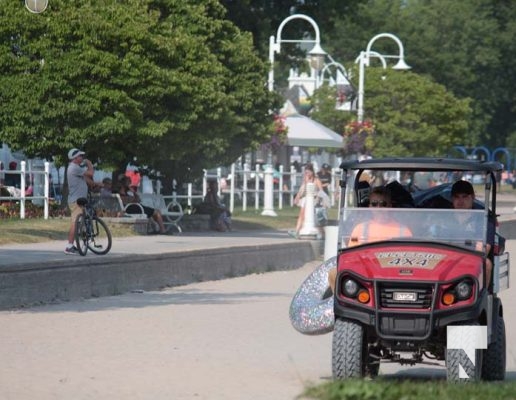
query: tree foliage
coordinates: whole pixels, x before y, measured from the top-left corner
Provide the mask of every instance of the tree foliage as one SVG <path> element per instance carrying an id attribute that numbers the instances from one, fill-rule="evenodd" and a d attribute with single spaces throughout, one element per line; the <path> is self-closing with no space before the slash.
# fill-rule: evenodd
<path id="1" fill-rule="evenodd" d="M 469 132 L 463 144 L 467 146 L 487 145 L 493 148 L 513 144 L 516 140 L 510 139 L 511 135 L 516 137 L 516 94 L 509 88 L 516 87 L 516 69 L 512 66 L 516 47 L 516 3 L 512 0 L 472 0 L 462 1 L 440 0 L 357 0 L 340 1 L 336 0 L 276 1 L 246 0 L 248 13 L 259 10 L 260 28 L 253 30 L 255 45 L 259 48 L 263 58 L 267 57 L 268 36 L 274 34 L 282 20 L 294 12 L 304 13 L 312 17 L 318 24 L 321 34 L 321 45 L 336 60 L 344 64 L 352 63 L 376 33 L 389 32 L 397 35 L 404 44 L 407 63 L 411 65 L 414 73 L 431 76 L 434 81 L 442 85 L 457 98 L 471 99 L 470 106 L 472 110 L 468 117 Z M 379 40 L 372 49 L 385 54 L 397 54 L 398 49 L 395 43 L 389 40 Z M 304 32 L 312 34 L 305 26 L 293 24 L 294 37 L 301 37 Z M 288 69 L 292 64 L 286 53 L 277 59 Z M 236 4 L 241 2 L 224 0 L 222 2 Z M 236 22 L 244 26 L 247 22 Z M 283 81 L 277 77 L 278 85 Z M 260 29 L 268 29 L 265 34 Z M 234 16 L 230 11 L 229 18 Z"/>
<path id="2" fill-rule="evenodd" d="M 372 121 L 375 127 L 375 133 L 368 142 L 369 154 L 376 157 L 391 156 L 441 156 L 448 153 L 453 146 L 467 141 L 469 132 L 468 120 L 472 111 L 468 99 L 458 99 L 442 85 L 436 83 L 430 78 L 407 71 L 396 71 L 375 67 L 367 67 L 365 73 L 364 108 L 366 119 Z M 314 97 L 317 111 L 312 114 L 314 118 L 342 134 L 347 124 L 356 118 L 353 114 L 335 109 L 337 93 L 335 87 L 326 86 L 317 91 Z M 350 156 L 352 152 L 345 143 L 343 151 L 345 155 Z M 358 78 L 356 72 L 350 67 L 354 77 Z"/>
<path id="3" fill-rule="evenodd" d="M 366 86 L 366 118 L 376 118 L 377 136 L 376 152 L 418 152 L 438 147 L 442 152 L 447 144 L 496 147 L 516 144 L 516 94 L 509 88 L 516 87 L 516 70 L 512 65 L 516 47 L 516 3 L 511 0 L 472 0 L 457 2 L 446 0 L 271 0 L 198 0 L 194 1 L 172 0 L 51 0 L 48 9 L 39 15 L 29 13 L 20 1 L 0 1 L 0 139 L 30 156 L 56 157 L 63 162 L 69 147 L 82 147 L 103 166 L 124 163 L 136 156 L 140 162 L 177 177 L 192 167 L 205 168 L 230 162 L 247 150 L 269 141 L 272 133 L 271 113 L 281 105 L 279 97 L 267 92 L 268 42 L 284 19 L 295 12 L 312 16 L 320 28 L 322 47 L 338 61 L 347 65 L 352 63 L 374 35 L 390 31 L 401 39 L 413 74 L 390 75 L 384 86 L 396 81 L 406 92 L 394 100 L 371 84 L 374 72 L 368 68 Z M 338 115 L 323 107 L 327 93 L 321 92 L 318 111 L 312 115 L 335 130 L 353 116 L 344 112 Z M 303 62 L 304 52 L 284 47 L 276 60 L 284 71 Z M 302 22 L 286 25 L 284 34 L 293 39 L 313 34 L 312 29 Z M 399 51 L 393 41 L 381 40 L 372 49 L 382 53 L 395 54 Z M 286 81 L 286 73 L 276 75 L 278 92 Z M 436 140 L 424 141 L 424 129 Z M 452 105 L 449 115 L 439 103 Z M 438 126 L 442 134 L 438 139 L 435 134 Z"/>
<path id="4" fill-rule="evenodd" d="M 326 32 L 330 37 L 328 50 L 338 60 L 352 60 L 365 48 L 372 37 L 380 32 L 389 32 L 398 36 L 404 44 L 406 59 L 415 73 L 429 76 L 459 98 L 470 98 L 472 111 L 468 120 L 470 130 L 464 144 L 469 146 L 486 145 L 493 147 L 505 145 L 507 137 L 516 130 L 515 95 L 507 88 L 516 86 L 516 74 L 512 64 L 512 55 L 516 50 L 516 44 L 513 39 L 516 32 L 516 2 L 509 0 L 472 0 L 457 2 L 446 0 L 365 0 L 336 22 L 334 30 Z M 385 54 L 398 54 L 395 42 L 383 41 L 376 42 L 373 49 Z"/>
<path id="5" fill-rule="evenodd" d="M 365 104 L 366 114 L 374 123 L 376 127 L 375 138 L 372 153 L 375 157 L 388 156 L 442 156 L 448 153 L 453 146 L 465 142 L 469 133 L 468 118 L 471 113 L 470 103 L 469 99 L 458 99 L 443 86 L 434 82 L 428 78 L 408 71 L 402 72 L 377 68 L 368 68 L 367 76 Z"/>
<path id="6" fill-rule="evenodd" d="M 310 115 L 310 117 L 336 132 L 342 134 L 345 126 L 348 122 L 354 118 L 354 115 L 349 112 L 338 110 L 336 110 L 337 98 L 337 87 L 325 85 L 317 90 L 312 97 L 313 110 Z"/>
<path id="7" fill-rule="evenodd" d="M 119 165 L 137 156 L 140 162 L 153 166 L 173 162 L 201 168 L 232 161 L 245 151 L 270 138 L 272 121 L 270 110 L 278 106 L 277 98 L 268 93 L 264 83 L 267 67 L 254 50 L 250 34 L 241 31 L 225 17 L 225 10 L 214 0 L 187 2 L 180 0 L 127 0 L 114 2 L 99 0 L 52 0 L 47 10 L 40 15 L 30 14 L 17 2 L 1 2 L 0 7 L 0 99 L 2 106 L 0 113 L 0 139 L 16 149 L 23 149 L 28 156 L 61 156 L 61 161 L 70 147 L 81 147 L 104 165 Z"/>

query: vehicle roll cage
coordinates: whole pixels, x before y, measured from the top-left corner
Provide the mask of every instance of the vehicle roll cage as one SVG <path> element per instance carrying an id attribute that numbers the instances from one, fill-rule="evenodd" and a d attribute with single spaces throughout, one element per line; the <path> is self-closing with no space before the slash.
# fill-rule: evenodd
<path id="1" fill-rule="evenodd" d="M 496 201 L 496 173 L 503 170 L 503 164 L 496 161 L 484 161 L 449 158 L 432 158 L 418 157 L 406 158 L 390 157 L 384 158 L 357 160 L 347 160 L 341 163 L 340 167 L 343 172 L 341 176 L 340 185 L 342 191 L 345 191 L 349 178 L 353 176 L 354 184 L 354 191 L 358 190 L 359 179 L 361 174 L 365 171 L 373 171 L 377 170 L 386 171 L 415 172 L 474 172 L 483 173 L 487 178 L 484 185 L 485 195 L 485 207 L 495 213 Z"/>
<path id="2" fill-rule="evenodd" d="M 393 157 L 391 158 L 385 158 L 345 161 L 341 163 L 340 168 L 347 170 L 372 169 L 383 170 L 423 171 L 467 171 L 490 172 L 502 171 L 503 167 L 501 163 L 494 161 L 483 161 L 448 158 L 399 158 Z"/>

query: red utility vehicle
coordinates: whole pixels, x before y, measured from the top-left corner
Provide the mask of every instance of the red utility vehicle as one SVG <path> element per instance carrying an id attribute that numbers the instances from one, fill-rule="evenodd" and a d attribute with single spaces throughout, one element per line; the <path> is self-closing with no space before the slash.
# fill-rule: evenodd
<path id="1" fill-rule="evenodd" d="M 502 171 L 501 163 L 458 159 L 436 158 L 391 158 L 342 162 L 341 193 L 338 240 L 337 271 L 333 298 L 335 322 L 333 330 L 332 359 L 333 377 L 339 379 L 378 375 L 380 363 L 389 362 L 412 365 L 421 363 L 446 365 L 448 381 L 460 381 L 459 363 L 470 379 L 501 380 L 505 377 L 506 347 L 502 303 L 497 293 L 509 286 L 509 256 L 503 248 L 504 239 L 496 232 L 492 253 L 486 254 L 488 224 L 496 224 L 496 174 Z M 447 327 L 452 325 L 487 326 L 487 350 L 475 349 L 476 361 L 465 359 L 466 353 L 447 349 Z M 353 228 L 359 223 L 373 219 L 379 211 L 386 218 L 397 221 L 410 229 L 411 237 L 375 238 L 372 231 L 366 243 L 351 246 Z M 476 197 L 472 210 L 452 210 L 451 186 L 457 179 L 474 180 Z M 393 208 L 369 208 L 367 203 L 368 189 L 377 185 L 388 185 L 393 198 Z M 486 286 L 486 258 L 491 258 L 494 266 L 490 285 Z"/>

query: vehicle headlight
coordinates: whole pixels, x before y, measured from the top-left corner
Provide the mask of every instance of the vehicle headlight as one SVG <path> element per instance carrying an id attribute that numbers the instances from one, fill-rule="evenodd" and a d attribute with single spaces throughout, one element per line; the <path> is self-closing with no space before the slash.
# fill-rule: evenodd
<path id="1" fill-rule="evenodd" d="M 454 286 L 446 291 L 443 295 L 442 299 L 442 303 L 446 305 L 451 305 L 456 302 L 466 300 L 472 296 L 473 292 L 473 282 L 470 280 L 463 280 L 458 283 Z"/>
<path id="2" fill-rule="evenodd" d="M 467 299 L 471 297 L 472 291 L 472 284 L 467 281 L 462 281 L 456 285 L 455 289 L 457 296 L 458 300 L 463 300 Z"/>
<path id="3" fill-rule="evenodd" d="M 359 287 L 358 283 L 352 279 L 347 278 L 344 282 L 343 287 L 343 292 L 346 296 L 350 297 L 354 297 L 358 294 Z"/>

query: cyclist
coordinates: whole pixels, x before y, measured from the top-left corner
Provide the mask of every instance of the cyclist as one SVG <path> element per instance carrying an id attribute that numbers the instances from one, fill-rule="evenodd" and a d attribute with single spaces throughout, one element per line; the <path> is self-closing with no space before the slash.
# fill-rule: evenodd
<path id="1" fill-rule="evenodd" d="M 68 194 L 68 206 L 71 212 L 71 223 L 68 235 L 68 244 L 64 251 L 65 254 L 72 255 L 78 255 L 79 253 L 77 249 L 74 245 L 75 231 L 75 225 L 77 216 L 82 213 L 82 208 L 77 203 L 77 199 L 88 197 L 88 185 L 94 185 L 93 178 L 94 171 L 93 166 L 90 160 L 84 158 L 85 152 L 73 147 L 68 153 L 69 164 L 67 171 L 67 177 L 69 193 Z"/>

